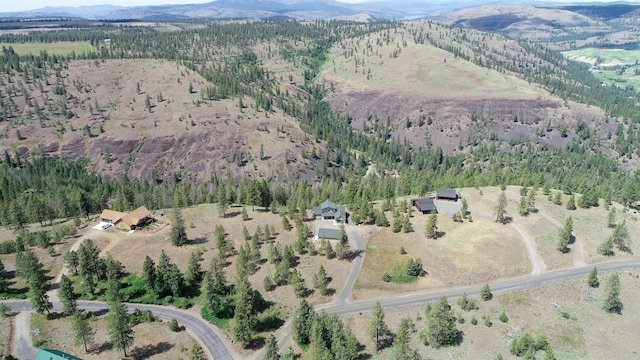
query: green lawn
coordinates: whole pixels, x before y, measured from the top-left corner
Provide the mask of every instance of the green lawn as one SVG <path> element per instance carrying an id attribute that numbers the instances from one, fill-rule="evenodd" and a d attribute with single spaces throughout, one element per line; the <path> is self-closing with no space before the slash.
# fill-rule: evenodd
<path id="1" fill-rule="evenodd" d="M 586 48 L 582 49 L 562 52 L 566 58 L 577 60 L 581 58 L 591 59 L 595 59 L 599 58 L 601 64 L 604 64 L 617 62 L 627 64 L 633 64 L 638 60 L 640 60 L 640 50 L 611 49 L 593 48 Z"/>
<path id="2" fill-rule="evenodd" d="M 92 47 L 89 42 L 85 41 L 79 42 L 72 42 L 68 41 L 66 42 L 44 43 L 0 43 L 0 46 L 9 48 L 7 47 L 12 46 L 15 52 L 21 55 L 26 55 L 30 54 L 37 55 L 42 51 L 47 51 L 48 54 L 53 55 L 67 55 L 74 51 L 76 54 L 92 52 Z"/>
<path id="3" fill-rule="evenodd" d="M 576 50 L 563 52 L 564 56 L 570 59 L 593 63 L 597 58 L 599 65 L 597 71 L 593 73 L 600 81 L 610 86 L 615 85 L 621 87 L 633 87 L 637 92 L 640 87 L 640 66 L 636 63 L 640 58 L 640 50 L 608 49 L 590 48 Z M 612 66 L 602 66 L 608 64 Z"/>

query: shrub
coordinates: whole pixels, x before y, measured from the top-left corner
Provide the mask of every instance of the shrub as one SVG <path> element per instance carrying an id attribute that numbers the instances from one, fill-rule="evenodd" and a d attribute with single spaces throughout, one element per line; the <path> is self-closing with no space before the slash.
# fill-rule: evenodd
<path id="1" fill-rule="evenodd" d="M 382 280 L 385 282 L 391 282 L 392 278 L 392 277 L 389 273 L 385 272 L 382 276 Z"/>
<path id="2" fill-rule="evenodd" d="M 178 332 L 182 330 L 178 322 L 175 318 L 172 318 L 168 323 L 168 328 L 173 332 Z"/>
<path id="3" fill-rule="evenodd" d="M 475 316 L 474 314 L 471 319 L 471 324 L 473 325 L 477 325 L 478 322 L 476 317 Z"/>

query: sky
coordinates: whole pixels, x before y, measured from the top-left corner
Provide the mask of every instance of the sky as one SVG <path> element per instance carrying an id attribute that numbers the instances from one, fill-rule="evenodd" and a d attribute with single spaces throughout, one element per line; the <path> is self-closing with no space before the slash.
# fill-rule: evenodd
<path id="1" fill-rule="evenodd" d="M 19 1 L 13 0 L 0 0 L 0 13 L 7 12 L 12 12 L 30 10 L 36 9 L 49 6 L 51 7 L 68 6 L 99 5 L 110 4 L 108 5 L 128 6 L 151 5 L 178 4 L 186 4 L 205 3 L 213 0 L 50 0 L 46 1 L 38 0 L 23 0 Z M 345 3 L 359 3 L 367 0 L 336 0 Z M 590 1 L 595 0 L 546 0 L 549 1 L 573 2 Z M 614 0 L 598 0 L 601 2 L 608 2 Z M 632 0 L 628 2 L 636 2 L 640 0 Z M 426 4 L 430 0 L 425 0 Z"/>

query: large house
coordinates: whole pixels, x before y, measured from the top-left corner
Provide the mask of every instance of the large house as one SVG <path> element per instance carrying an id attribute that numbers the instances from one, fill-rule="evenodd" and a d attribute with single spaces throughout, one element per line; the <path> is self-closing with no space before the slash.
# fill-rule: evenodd
<path id="1" fill-rule="evenodd" d="M 437 208 L 436 206 L 433 198 L 420 198 L 416 199 L 412 199 L 411 201 L 413 205 L 418 211 L 423 213 L 424 214 L 438 213 L 437 212 Z"/>
<path id="2" fill-rule="evenodd" d="M 436 198 L 440 200 L 450 200 L 457 201 L 459 196 L 456 190 L 454 189 L 437 189 L 436 194 Z"/>
<path id="3" fill-rule="evenodd" d="M 342 224 L 347 223 L 347 214 L 344 206 L 338 206 L 334 203 L 328 199 L 320 205 L 313 208 L 312 213 L 314 217 L 320 217 L 323 219 L 333 219 L 335 223 Z"/>
<path id="4" fill-rule="evenodd" d="M 100 216 L 101 221 L 110 223 L 121 228 L 126 228 L 132 230 L 145 225 L 153 218 L 151 213 L 145 206 L 141 206 L 130 213 L 124 213 L 107 209 L 103 210 Z"/>

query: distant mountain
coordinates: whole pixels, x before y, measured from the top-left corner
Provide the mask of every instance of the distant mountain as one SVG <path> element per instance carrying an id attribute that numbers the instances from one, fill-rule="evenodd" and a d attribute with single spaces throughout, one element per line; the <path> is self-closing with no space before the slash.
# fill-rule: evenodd
<path id="1" fill-rule="evenodd" d="M 372 18 L 385 19 L 407 19 L 436 16 L 464 8 L 488 3 L 482 0 L 449 1 L 441 0 L 426 1 L 376 0 L 355 4 L 351 4 L 330 0 L 220 0 L 202 4 L 194 4 L 127 7 L 104 5 L 73 7 L 47 7 L 29 11 L 9 13 L 0 13 L 0 19 L 68 17 L 96 20 L 139 19 L 227 18 L 280 18 L 284 16 L 299 19 L 325 19 L 339 17 L 351 17 L 357 15 L 367 15 Z M 522 0 L 506 0 L 499 3 L 522 3 Z"/>

